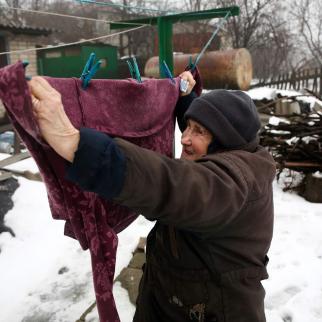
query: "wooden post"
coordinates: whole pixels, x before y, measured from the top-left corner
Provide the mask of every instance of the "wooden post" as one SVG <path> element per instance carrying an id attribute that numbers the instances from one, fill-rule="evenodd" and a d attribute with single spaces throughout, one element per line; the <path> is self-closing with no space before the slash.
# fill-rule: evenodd
<path id="1" fill-rule="evenodd" d="M 21 142 L 20 138 L 17 132 L 15 130 L 14 132 L 14 155 L 18 154 L 22 151 L 21 150 L 20 146 Z"/>
<path id="2" fill-rule="evenodd" d="M 292 71 L 291 78 L 291 86 L 294 90 L 295 88 L 295 77 L 296 79 L 295 71 Z"/>
<path id="3" fill-rule="evenodd" d="M 319 96 L 322 97 L 322 66 L 320 69 L 320 76 L 319 74 L 320 78 L 320 83 L 319 81 L 320 85 L 319 92 Z"/>
<path id="4" fill-rule="evenodd" d="M 306 75 L 305 86 L 307 89 L 309 85 L 310 72 L 308 68 L 306 71 Z"/>
<path id="5" fill-rule="evenodd" d="M 296 76 L 297 76 L 296 79 L 296 90 L 298 91 L 300 88 L 300 79 L 301 71 L 299 71 Z"/>
<path id="6" fill-rule="evenodd" d="M 290 78 L 291 80 L 291 76 L 289 72 L 287 74 L 287 89 L 290 89 L 291 84 L 289 83 L 291 83 Z"/>
<path id="7" fill-rule="evenodd" d="M 314 78 L 313 82 L 312 91 L 316 93 L 318 92 L 318 81 L 319 73 L 318 68 L 315 68 L 315 70 L 313 78 Z"/>
<path id="8" fill-rule="evenodd" d="M 277 88 L 280 89 L 280 84 L 282 76 L 280 75 L 279 75 L 276 82 Z"/>

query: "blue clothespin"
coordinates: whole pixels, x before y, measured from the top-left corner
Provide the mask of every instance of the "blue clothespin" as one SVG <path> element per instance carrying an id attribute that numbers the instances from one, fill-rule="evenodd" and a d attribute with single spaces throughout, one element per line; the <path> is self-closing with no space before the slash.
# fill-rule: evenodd
<path id="1" fill-rule="evenodd" d="M 191 57 L 190 55 L 189 60 L 188 68 L 191 69 L 193 66 L 192 55 Z"/>
<path id="2" fill-rule="evenodd" d="M 172 83 L 176 84 L 175 83 L 175 81 L 171 72 L 168 66 L 165 61 L 163 61 L 161 67 L 162 71 L 166 77 L 170 79 Z"/>
<path id="3" fill-rule="evenodd" d="M 175 85 L 175 81 L 171 72 L 168 66 L 164 60 L 161 66 L 161 68 L 166 77 L 169 78 Z M 188 89 L 189 84 L 188 81 L 181 79 L 180 82 L 180 91 L 182 92 L 186 92 Z"/>
<path id="4" fill-rule="evenodd" d="M 89 58 L 84 68 L 80 78 L 82 81 L 82 88 L 85 89 L 88 87 L 90 81 L 98 70 L 100 67 L 101 63 L 100 59 L 94 66 L 93 64 L 96 57 L 95 53 L 91 53 Z"/>

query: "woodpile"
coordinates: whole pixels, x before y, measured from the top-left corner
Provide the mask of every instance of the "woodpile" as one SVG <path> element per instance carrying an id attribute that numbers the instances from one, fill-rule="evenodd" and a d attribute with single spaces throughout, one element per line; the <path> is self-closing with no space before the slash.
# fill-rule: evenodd
<path id="1" fill-rule="evenodd" d="M 295 115 L 291 115 L 287 117 L 288 122 L 282 121 L 275 125 L 267 124 L 261 134 L 261 144 L 269 147 L 277 163 L 279 168 L 288 168 L 305 172 L 313 172 L 322 170 L 322 113 L 311 114 L 305 113 L 307 114 Z"/>
<path id="2" fill-rule="evenodd" d="M 284 169 L 289 169 L 303 174 L 303 180 L 295 187 L 291 189 L 296 190 L 308 200 L 314 202 L 322 202 L 322 180 L 321 176 L 322 170 L 322 104 L 316 103 L 312 109 L 298 100 L 296 96 L 292 97 L 280 97 L 275 100 L 268 103 L 260 104 L 259 111 L 268 115 L 277 117 L 274 122 L 270 122 L 264 126 L 260 134 L 261 144 L 269 148 L 277 164 L 278 172 L 278 178 Z"/>

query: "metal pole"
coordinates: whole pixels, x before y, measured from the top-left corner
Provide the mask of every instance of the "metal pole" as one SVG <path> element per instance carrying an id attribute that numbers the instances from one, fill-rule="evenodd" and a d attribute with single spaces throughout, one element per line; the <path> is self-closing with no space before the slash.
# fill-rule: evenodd
<path id="1" fill-rule="evenodd" d="M 167 17 L 158 17 L 158 26 L 159 48 L 159 69 L 160 77 L 162 78 L 166 78 L 166 75 L 164 75 L 161 69 L 162 61 L 166 61 L 167 64 L 172 74 L 173 74 L 174 67 L 173 58 L 173 50 L 172 37 L 173 33 L 172 26 L 172 22 L 167 19 L 165 18 Z"/>

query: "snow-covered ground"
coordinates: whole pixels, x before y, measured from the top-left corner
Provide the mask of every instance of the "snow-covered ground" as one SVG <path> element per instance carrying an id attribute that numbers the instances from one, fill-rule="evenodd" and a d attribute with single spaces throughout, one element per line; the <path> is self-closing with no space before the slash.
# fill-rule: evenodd
<path id="1" fill-rule="evenodd" d="M 0 322 L 75 322 L 94 300 L 89 253 L 82 251 L 77 241 L 63 236 L 63 223 L 52 219 L 49 210 L 45 188 L 42 183 L 19 178 L 20 186 L 13 196 L 14 208 L 5 216 L 5 221 L 16 233 L 15 239 L 7 233 L 0 234 Z M 268 268 L 271 277 L 264 283 L 266 291 L 266 310 L 268 322 L 322 322 L 322 204 L 311 204 L 295 194 L 284 193 L 278 183 L 274 181 L 275 217 L 275 230 L 272 246 L 269 253 L 270 261 Z M 127 265 L 140 236 L 146 236 L 153 224 L 140 217 L 134 223 L 119 235 L 119 244 L 117 258 L 116 275 Z M 135 308 L 129 301 L 127 293 L 117 282 L 114 287 L 114 294 L 122 322 L 131 322 Z M 27 169 L 35 172 L 36 167 L 30 158 L 15 166 L 20 170 Z M 98 321 L 96 308 L 86 321 Z"/>

